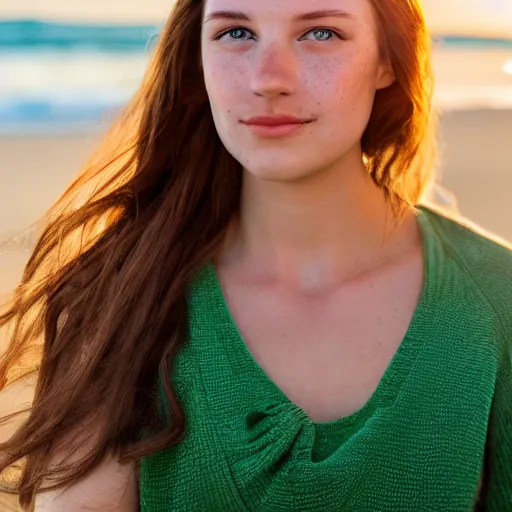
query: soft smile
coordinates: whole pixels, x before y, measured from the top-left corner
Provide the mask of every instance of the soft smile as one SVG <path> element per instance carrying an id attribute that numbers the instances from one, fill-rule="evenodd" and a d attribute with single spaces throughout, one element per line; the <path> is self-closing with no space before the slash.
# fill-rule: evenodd
<path id="1" fill-rule="evenodd" d="M 253 133 L 265 138 L 274 138 L 286 136 L 296 132 L 301 129 L 306 125 L 314 121 L 314 119 L 306 119 L 285 115 L 265 115 L 261 116 L 255 116 L 241 121 L 241 123 L 249 127 Z"/>

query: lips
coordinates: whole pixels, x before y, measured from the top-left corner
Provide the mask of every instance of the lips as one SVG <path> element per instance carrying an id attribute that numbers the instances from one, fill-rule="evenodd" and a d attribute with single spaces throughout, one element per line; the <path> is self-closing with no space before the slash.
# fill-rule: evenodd
<path id="1" fill-rule="evenodd" d="M 271 116 L 266 115 L 264 116 L 256 116 L 241 122 L 250 126 L 274 127 L 290 125 L 300 125 L 312 122 L 312 119 L 305 119 L 292 116 L 285 115 L 281 115 Z"/>
<path id="2" fill-rule="evenodd" d="M 255 116 L 240 122 L 246 125 L 253 135 L 263 139 L 276 139 L 287 138 L 303 132 L 305 126 L 314 121 L 314 119 L 307 119 L 286 115 L 264 115 L 260 116 Z"/>

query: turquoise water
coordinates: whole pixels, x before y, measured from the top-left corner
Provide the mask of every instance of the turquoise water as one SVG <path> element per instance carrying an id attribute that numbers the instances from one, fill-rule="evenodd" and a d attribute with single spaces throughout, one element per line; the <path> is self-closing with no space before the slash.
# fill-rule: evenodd
<path id="1" fill-rule="evenodd" d="M 21 21 L 0 21 L 0 50 L 8 50 L 15 51 L 29 49 L 35 51 L 50 49 L 56 51 L 82 51 L 123 52 L 144 51 L 158 35 L 160 27 L 152 25 L 127 26 L 65 24 L 50 23 L 34 20 L 23 20 Z"/>
<path id="2" fill-rule="evenodd" d="M 151 46 L 158 36 L 160 29 L 157 25 L 123 26 L 49 23 L 35 20 L 22 20 L 18 21 L 0 21 L 0 50 L 9 50 L 30 49 L 36 51 L 43 49 L 51 49 L 57 51 L 83 50 L 109 52 L 121 52 L 144 51 Z M 435 38 L 436 43 L 451 46 L 466 46 L 512 48 L 512 39 L 498 39 L 466 37 L 445 35 Z"/>
<path id="3" fill-rule="evenodd" d="M 137 89 L 147 64 L 150 53 L 157 40 L 160 29 L 157 25 L 124 26 L 64 24 L 56 24 L 32 20 L 0 21 L 0 133 L 56 132 L 95 129 L 105 118 L 121 109 Z M 503 49 L 512 51 L 512 39 L 480 39 L 447 35 L 434 40 L 435 47 L 448 48 Z"/>

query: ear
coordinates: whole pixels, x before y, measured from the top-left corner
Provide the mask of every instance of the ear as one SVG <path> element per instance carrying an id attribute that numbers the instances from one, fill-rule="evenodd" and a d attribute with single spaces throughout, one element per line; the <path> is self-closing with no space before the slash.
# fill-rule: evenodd
<path id="1" fill-rule="evenodd" d="M 376 88 L 377 90 L 386 88 L 390 86 L 395 82 L 396 78 L 395 74 L 392 68 L 391 63 L 389 61 L 379 64 L 377 74 Z"/>

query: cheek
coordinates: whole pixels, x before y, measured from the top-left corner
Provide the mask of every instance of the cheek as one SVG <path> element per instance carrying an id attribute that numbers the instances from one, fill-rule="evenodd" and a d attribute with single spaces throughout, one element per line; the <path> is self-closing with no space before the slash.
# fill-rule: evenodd
<path id="1" fill-rule="evenodd" d="M 370 55 L 352 54 L 347 54 L 339 57 L 332 58 L 325 62 L 317 61 L 316 65 L 310 68 L 306 85 L 309 97 L 316 100 L 311 108 L 318 108 L 321 113 L 328 118 L 330 129 L 339 133 L 341 131 L 358 132 L 366 126 L 373 106 L 375 91 L 374 67 Z"/>
<path id="2" fill-rule="evenodd" d="M 334 101 L 339 101 L 346 102 L 356 100 L 364 100 L 365 97 L 372 96 L 375 90 L 374 77 L 372 73 L 373 66 L 370 59 L 364 57 L 356 54 L 352 55 L 349 54 L 342 57 L 327 59 L 324 62 L 318 61 L 308 69 L 307 76 L 305 82 L 307 89 L 317 97 L 330 98 Z"/>
<path id="3" fill-rule="evenodd" d="M 235 59 L 230 59 L 223 56 L 212 55 L 206 58 L 203 65 L 205 85 L 213 108 L 220 107 L 226 107 L 233 102 L 233 98 L 239 95 L 240 86 L 243 82 L 245 73 L 243 65 Z"/>
<path id="4" fill-rule="evenodd" d="M 237 146 L 233 141 L 237 140 L 238 136 L 238 123 L 240 106 L 246 103 L 245 99 L 241 93 L 243 82 L 243 66 L 233 61 L 237 59 L 227 59 L 223 57 L 212 55 L 204 59 L 203 64 L 204 79 L 213 119 L 217 133 L 224 145 L 229 150 Z"/>

